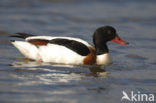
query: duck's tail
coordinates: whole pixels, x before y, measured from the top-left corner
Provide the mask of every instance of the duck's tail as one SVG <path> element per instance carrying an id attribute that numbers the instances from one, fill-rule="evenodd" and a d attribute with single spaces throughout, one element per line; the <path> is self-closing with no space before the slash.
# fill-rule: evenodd
<path id="1" fill-rule="evenodd" d="M 36 47 L 36 46 L 24 41 L 21 41 L 11 40 L 11 43 L 22 53 L 25 57 L 33 60 L 37 60 L 38 57 L 39 59 L 38 50 Z"/>
<path id="2" fill-rule="evenodd" d="M 11 35 L 10 37 L 15 37 L 25 39 L 28 37 L 34 36 L 36 36 L 31 34 L 25 33 L 15 33 L 15 35 Z"/>

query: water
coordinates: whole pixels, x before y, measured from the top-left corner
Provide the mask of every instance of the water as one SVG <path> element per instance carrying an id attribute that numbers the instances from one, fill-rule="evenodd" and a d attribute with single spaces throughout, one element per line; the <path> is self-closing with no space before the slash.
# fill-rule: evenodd
<path id="1" fill-rule="evenodd" d="M 100 0 L 96 1 L 82 0 L 77 1 L 75 0 L 13 0 L 1 0 L 0 3 L 0 102 L 3 103 L 117 103 L 121 102 L 122 92 L 123 90 L 129 93 L 132 91 L 136 92 L 140 91 L 142 93 L 151 93 L 156 94 L 156 69 L 155 71 L 156 63 L 156 47 L 155 43 L 156 39 L 156 12 L 155 14 L 156 4 L 155 0 Z M 92 35 L 95 29 L 104 25 L 111 25 L 115 27 L 122 38 L 130 43 L 128 46 L 123 46 L 110 42 L 109 44 L 110 53 L 113 58 L 113 65 L 105 67 L 101 69 L 96 67 L 78 66 L 68 66 L 43 63 L 39 63 L 27 60 L 18 52 L 16 48 L 11 45 L 7 36 L 17 32 L 25 32 L 40 35 L 67 36 L 78 37 L 87 41 L 92 45 Z"/>

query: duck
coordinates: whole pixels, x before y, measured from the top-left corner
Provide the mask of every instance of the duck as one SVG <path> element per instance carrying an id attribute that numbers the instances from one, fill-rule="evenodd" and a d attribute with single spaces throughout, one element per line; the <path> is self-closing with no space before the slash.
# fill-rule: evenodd
<path id="1" fill-rule="evenodd" d="M 111 26 L 104 26 L 97 28 L 93 34 L 93 42 L 94 46 L 91 45 L 87 42 L 86 41 L 79 38 L 70 37 L 66 37 L 58 36 L 59 37 L 51 36 L 41 36 L 25 33 L 14 33 L 16 34 L 9 36 L 23 39 L 25 40 L 10 40 L 11 42 L 20 52 L 22 54 L 27 58 L 31 60 L 33 60 L 41 62 L 46 62 L 59 64 L 74 65 L 108 65 L 112 64 L 112 59 L 109 53 L 109 50 L 107 44 L 108 41 L 112 41 L 119 44 L 123 45 L 127 45 L 129 43 L 122 40 L 117 33 L 115 28 Z"/>

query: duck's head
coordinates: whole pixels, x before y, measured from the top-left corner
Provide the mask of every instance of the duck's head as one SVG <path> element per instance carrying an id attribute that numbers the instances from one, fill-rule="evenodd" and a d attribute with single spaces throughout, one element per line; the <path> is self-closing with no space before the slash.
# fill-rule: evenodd
<path id="1" fill-rule="evenodd" d="M 112 41 L 119 44 L 123 45 L 127 45 L 128 43 L 122 40 L 118 35 L 115 29 L 116 28 L 114 28 L 111 26 L 104 26 L 102 27 L 101 27 L 97 29 L 96 30 L 93 35 L 93 42 L 95 46 L 96 50 L 96 54 L 99 55 L 106 53 L 110 52 L 109 51 L 108 48 L 106 44 L 108 41 Z"/>

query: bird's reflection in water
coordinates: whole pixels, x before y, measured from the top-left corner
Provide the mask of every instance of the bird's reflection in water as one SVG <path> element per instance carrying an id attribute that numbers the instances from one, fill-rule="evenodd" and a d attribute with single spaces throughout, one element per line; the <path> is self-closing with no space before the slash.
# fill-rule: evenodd
<path id="1" fill-rule="evenodd" d="M 69 71 L 69 75 L 70 73 L 79 74 L 89 77 L 97 77 L 104 78 L 108 77 L 109 73 L 110 72 L 106 72 L 104 68 L 106 67 L 97 65 L 87 66 L 80 66 L 70 65 L 56 64 L 48 63 L 38 62 L 24 58 L 17 58 L 17 60 L 10 65 L 12 66 L 18 68 L 18 69 L 16 70 L 20 71 L 19 70 L 19 68 L 18 67 L 21 67 L 20 70 L 21 68 L 21 72 L 23 70 L 22 67 L 27 67 L 28 67 L 27 69 L 29 68 L 30 71 L 32 67 L 33 70 L 38 70 L 41 66 L 44 69 L 55 69 L 56 66 L 56 70 L 61 71 L 59 70 L 64 71 Z M 57 66 L 58 67 L 63 69 L 60 69 L 58 70 Z M 89 72 L 87 72 L 86 73 L 86 68 L 87 70 L 88 71 L 89 69 Z M 26 69 L 26 68 L 24 69 L 25 71 Z M 50 67 L 52 66 L 53 68 Z"/>
<path id="2" fill-rule="evenodd" d="M 93 66 L 89 68 L 89 69 L 91 73 L 85 75 L 88 76 L 99 77 L 103 77 L 103 78 L 107 77 L 109 73 L 105 71 L 104 66 L 100 66 L 96 65 L 97 66 Z"/>

